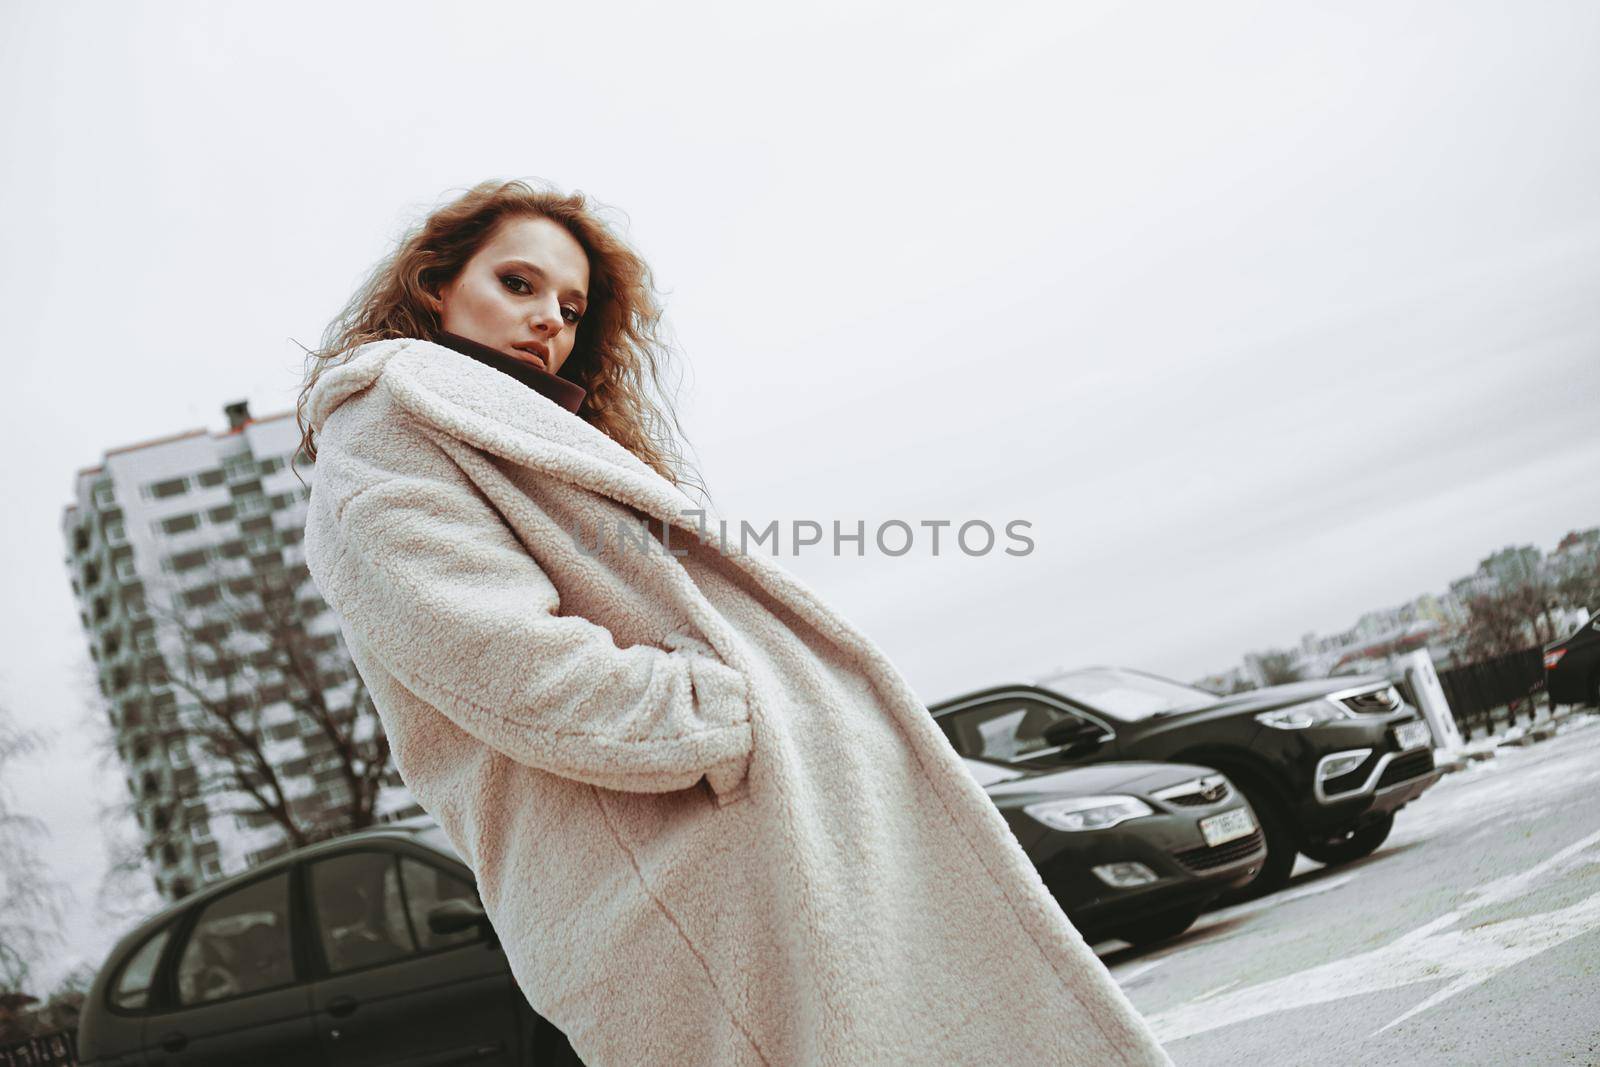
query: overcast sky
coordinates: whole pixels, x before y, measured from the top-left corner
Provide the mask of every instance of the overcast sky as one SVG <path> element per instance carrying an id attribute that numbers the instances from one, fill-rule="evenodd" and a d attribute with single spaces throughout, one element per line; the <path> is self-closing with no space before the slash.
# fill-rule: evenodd
<path id="1" fill-rule="evenodd" d="M 302 357 L 369 267 L 430 204 L 485 177 L 544 178 L 607 203 L 655 271 L 686 367 L 682 417 L 720 513 L 753 521 L 1031 521 L 1032 554 L 833 557 L 814 549 L 787 563 L 882 646 L 925 700 L 1062 666 L 1111 661 L 1190 679 L 1235 663 L 1243 652 L 1349 627 L 1362 612 L 1438 590 L 1508 542 L 1551 547 L 1566 530 L 1600 524 L 1600 63 L 1600 6 L 1588 2 L 1283 4 L 860 5 L 417 3 L 96 3 L 14 0 L 0 6 L 0 202 L 6 213 L 0 288 L 13 385 L 0 439 L 10 459 L 0 572 L 0 707 L 56 736 L 50 757 L 6 784 L 53 828 L 49 858 L 77 888 L 70 949 L 40 969 L 47 980 L 78 953 L 98 962 L 116 931 L 98 928 L 88 905 L 105 859 L 93 811 L 123 788 L 90 754 L 82 679 L 86 661 L 57 530 L 76 472 L 118 445 L 222 421 L 222 404 L 245 397 L 258 415 L 292 406 Z"/>

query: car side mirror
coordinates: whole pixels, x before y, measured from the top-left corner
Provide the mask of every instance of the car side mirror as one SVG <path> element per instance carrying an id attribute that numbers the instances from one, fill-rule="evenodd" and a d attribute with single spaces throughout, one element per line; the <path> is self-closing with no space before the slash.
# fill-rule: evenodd
<path id="1" fill-rule="evenodd" d="M 437 935 L 446 936 L 473 929 L 478 930 L 481 936 L 494 940 L 494 931 L 486 914 L 481 907 L 468 900 L 456 898 L 434 905 L 427 913 L 427 922 L 430 931 Z"/>
<path id="2" fill-rule="evenodd" d="M 1047 727 L 1042 734 L 1043 739 L 1050 745 L 1073 751 L 1093 750 L 1109 738 L 1106 732 L 1100 727 L 1092 723 L 1078 719 L 1064 719 Z"/>

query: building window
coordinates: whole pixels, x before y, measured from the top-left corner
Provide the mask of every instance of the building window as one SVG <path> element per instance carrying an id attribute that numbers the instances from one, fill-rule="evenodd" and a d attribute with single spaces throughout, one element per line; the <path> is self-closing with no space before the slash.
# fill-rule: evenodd
<path id="1" fill-rule="evenodd" d="M 211 508 L 207 513 L 208 520 L 215 525 L 231 521 L 235 516 L 235 509 L 232 503 Z"/>
<path id="2" fill-rule="evenodd" d="M 164 499 L 187 493 L 189 486 L 189 480 L 185 477 L 172 479 L 148 484 L 144 488 L 145 496 L 156 499 Z"/>
<path id="3" fill-rule="evenodd" d="M 204 566 L 208 560 L 208 554 L 206 548 L 200 548 L 191 551 L 175 554 L 169 558 L 169 569 L 180 573 L 197 569 Z"/>
<path id="4" fill-rule="evenodd" d="M 114 490 L 111 481 L 102 481 L 95 484 L 92 490 L 92 498 L 95 505 L 102 508 L 111 506 L 115 503 Z"/>
<path id="5" fill-rule="evenodd" d="M 165 684 L 170 681 L 165 660 L 161 655 L 155 654 L 144 659 L 141 664 L 141 680 L 148 685 L 156 685 Z"/>
<path id="6" fill-rule="evenodd" d="M 203 487 L 213 487 L 222 484 L 225 480 L 225 473 L 220 469 L 211 469 L 199 473 L 196 477 L 197 483 Z"/>
<path id="7" fill-rule="evenodd" d="M 105 523 L 103 530 L 105 538 L 108 542 L 114 545 L 120 545 L 126 543 L 126 535 L 123 520 L 117 519 Z"/>
<path id="8" fill-rule="evenodd" d="M 183 598 L 187 607 L 198 608 L 209 606 L 218 603 L 220 599 L 220 590 L 217 584 L 207 584 L 185 593 Z"/>
<path id="9" fill-rule="evenodd" d="M 185 533 L 198 529 L 200 525 L 199 515 L 191 512 L 161 520 L 160 529 L 162 533 L 170 535 Z"/>
<path id="10" fill-rule="evenodd" d="M 271 474 L 283 469 L 285 465 L 282 457 L 267 457 L 260 461 L 257 468 L 260 474 Z"/>
<path id="11" fill-rule="evenodd" d="M 225 621 L 219 621 L 194 628 L 191 632 L 192 640 L 196 643 L 208 645 L 223 643 L 231 631 L 231 625 Z"/>

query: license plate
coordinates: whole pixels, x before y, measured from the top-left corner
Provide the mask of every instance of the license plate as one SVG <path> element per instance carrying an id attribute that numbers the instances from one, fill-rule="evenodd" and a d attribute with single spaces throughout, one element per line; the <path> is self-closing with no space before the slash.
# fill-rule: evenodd
<path id="1" fill-rule="evenodd" d="M 1395 735 L 1398 746 L 1403 751 L 1428 745 L 1432 743 L 1432 736 L 1430 728 L 1426 721 L 1414 721 L 1399 725 L 1395 730 Z"/>
<path id="2" fill-rule="evenodd" d="M 1199 825 L 1207 846 L 1212 847 L 1247 836 L 1255 831 L 1256 827 L 1254 820 L 1248 809 L 1237 808 L 1201 820 Z"/>

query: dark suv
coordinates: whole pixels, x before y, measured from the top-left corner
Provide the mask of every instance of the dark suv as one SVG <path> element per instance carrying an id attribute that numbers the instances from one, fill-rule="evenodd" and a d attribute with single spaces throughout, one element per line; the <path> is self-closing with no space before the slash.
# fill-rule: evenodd
<path id="1" fill-rule="evenodd" d="M 1548 697 L 1552 704 L 1600 704 L 1600 612 L 1596 612 L 1581 626 L 1564 639 L 1545 646 L 1543 659 Z"/>
<path id="2" fill-rule="evenodd" d="M 470 872 L 432 821 L 416 820 L 303 848 L 202 890 L 147 919 L 115 945 L 82 1007 L 78 1050 L 82 1067 L 251 1067 L 470 1063 L 511 1067 L 580 1064 L 561 1032 L 532 1011 L 521 994 L 479 902 Z"/>
<path id="3" fill-rule="evenodd" d="M 1281 887 L 1288 879 L 1298 851 L 1322 863 L 1343 863 L 1373 852 L 1388 837 L 1396 811 L 1438 781 L 1429 726 L 1386 680 L 1342 678 L 1271 687 L 1225 698 L 1163 678 L 1124 668 L 1100 667 L 1060 673 L 1041 684 L 997 686 L 936 704 L 928 709 L 961 755 L 1032 769 L 1132 760 L 1166 761 L 1201 765 L 1223 772 L 1247 798 L 1265 835 L 1268 854 L 1248 892 L 1260 893 Z"/>

